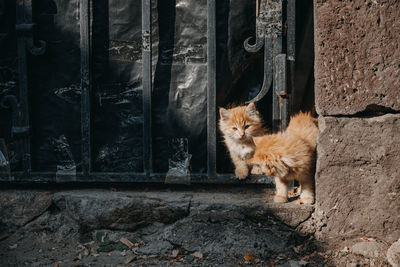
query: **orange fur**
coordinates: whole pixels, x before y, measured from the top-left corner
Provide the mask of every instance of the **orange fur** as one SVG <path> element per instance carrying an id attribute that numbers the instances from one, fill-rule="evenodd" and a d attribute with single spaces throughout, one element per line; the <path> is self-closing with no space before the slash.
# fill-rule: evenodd
<path id="1" fill-rule="evenodd" d="M 255 145 L 252 138 L 258 136 L 265 134 L 265 130 L 262 126 L 262 121 L 253 102 L 246 106 L 240 106 L 228 109 L 220 108 L 219 110 L 220 114 L 219 127 L 223 135 L 225 143 L 229 151 L 232 160 L 235 166 L 235 173 L 238 178 L 243 179 L 247 177 L 249 173 L 249 167 L 246 161 L 253 155 Z M 251 173 L 257 173 L 258 168 L 254 168 Z"/>
<path id="2" fill-rule="evenodd" d="M 316 140 L 318 133 L 317 123 L 316 119 L 312 118 L 310 114 L 301 112 L 292 117 L 288 126 L 284 133 L 280 133 L 261 136 L 253 139 L 256 146 L 253 157 L 247 162 L 260 167 L 263 173 L 275 177 L 276 187 L 276 191 L 275 202 L 287 202 L 287 188 L 290 181 L 294 179 L 298 180 L 302 189 L 301 198 L 304 203 L 314 203 L 314 183 L 312 175 L 312 171 L 314 159 L 314 154 L 316 146 Z"/>
<path id="3" fill-rule="evenodd" d="M 286 134 L 297 136 L 303 139 L 308 142 L 313 149 L 317 148 L 316 147 L 316 141 L 319 130 L 318 129 L 318 120 L 311 116 L 310 112 L 300 112 L 295 115 L 291 116 L 289 124 L 286 130 Z"/>

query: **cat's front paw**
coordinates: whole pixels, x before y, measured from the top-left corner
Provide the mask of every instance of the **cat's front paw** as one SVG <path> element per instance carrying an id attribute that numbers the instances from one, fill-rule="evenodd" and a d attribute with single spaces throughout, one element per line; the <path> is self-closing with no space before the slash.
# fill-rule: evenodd
<path id="1" fill-rule="evenodd" d="M 248 168 L 246 167 L 242 167 L 240 168 L 236 168 L 235 171 L 235 175 L 240 179 L 244 179 L 248 176 L 249 172 Z"/>
<path id="2" fill-rule="evenodd" d="M 275 195 L 274 198 L 274 202 L 277 203 L 284 203 L 288 202 L 288 198 L 286 196 L 280 195 Z"/>

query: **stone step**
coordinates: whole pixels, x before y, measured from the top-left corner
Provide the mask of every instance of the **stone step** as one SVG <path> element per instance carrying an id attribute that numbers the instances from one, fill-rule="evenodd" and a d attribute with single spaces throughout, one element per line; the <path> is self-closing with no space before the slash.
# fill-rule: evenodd
<path id="1" fill-rule="evenodd" d="M 230 219 L 236 219 L 240 220 L 246 217 L 256 220 L 265 220 L 271 216 L 294 228 L 311 216 L 314 209 L 313 205 L 298 205 L 294 201 L 287 203 L 273 203 L 272 199 L 273 195 L 273 189 L 259 190 L 246 190 L 226 192 L 188 191 L 168 192 L 158 191 L 148 192 L 130 191 L 114 192 L 106 190 L 80 190 L 57 193 L 53 195 L 54 202 L 59 208 L 64 209 L 75 219 L 91 228 L 111 228 L 123 230 L 135 229 L 139 225 L 150 224 L 154 222 L 169 223 L 190 215 L 195 218 L 204 220 L 219 221 Z"/>
<path id="2" fill-rule="evenodd" d="M 240 220 L 247 217 L 257 221 L 268 220 L 271 216 L 293 228 L 308 219 L 314 210 L 314 205 L 299 205 L 292 201 L 288 203 L 272 203 L 273 189 L 267 188 L 260 189 L 246 188 L 231 188 L 226 190 L 205 188 L 198 190 L 180 190 L 176 191 L 166 190 L 149 191 L 145 192 L 141 191 L 127 190 L 115 192 L 108 190 L 100 189 L 60 191 L 61 192 L 13 190 L 0 191 L 0 224 L 9 231 L 13 231 L 44 213 L 53 203 L 61 210 L 65 210 L 73 218 L 82 225 L 91 229 L 110 228 L 124 230 L 130 230 L 142 225 L 150 224 L 154 222 L 171 223 L 184 217 L 191 216 L 200 220 L 222 221 L 229 219 L 235 219 Z"/>
<path id="3" fill-rule="evenodd" d="M 272 203 L 273 190 L 259 187 L 229 188 L 188 188 L 184 190 L 123 190 L 85 189 L 55 192 L 31 191 L 0 191 L 0 225 L 8 230 L 0 241 L 0 266 L 53 266 L 56 259 L 60 267 L 76 265 L 85 266 L 94 266 L 98 263 L 108 266 L 126 266 L 123 262 L 132 261 L 131 266 L 153 264 L 157 266 L 166 266 L 178 260 L 176 266 L 234 266 L 246 262 L 255 266 L 263 266 L 300 260 L 298 246 L 304 247 L 303 255 L 314 253 L 314 240 L 299 235 L 295 228 L 309 217 L 313 211 L 312 205 L 298 205 L 293 202 L 285 204 Z M 122 246 L 121 240 L 128 240 L 136 246 L 132 249 Z"/>

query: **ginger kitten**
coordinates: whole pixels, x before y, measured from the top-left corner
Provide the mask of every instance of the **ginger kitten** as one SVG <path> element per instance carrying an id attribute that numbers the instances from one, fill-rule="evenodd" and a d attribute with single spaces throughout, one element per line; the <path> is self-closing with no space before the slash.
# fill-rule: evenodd
<path id="1" fill-rule="evenodd" d="M 253 138 L 256 145 L 253 157 L 247 162 L 260 167 L 263 173 L 275 177 L 276 189 L 275 202 L 288 202 L 288 185 L 291 180 L 296 179 L 301 184 L 301 189 L 300 200 L 304 203 L 314 204 L 314 186 L 313 171 L 314 157 L 316 146 L 316 140 L 318 133 L 317 120 L 308 113 L 301 112 L 291 118 L 290 122 L 285 132 L 257 137 Z"/>
<path id="2" fill-rule="evenodd" d="M 231 158 L 235 166 L 235 174 L 239 179 L 243 179 L 247 177 L 249 173 L 249 164 L 245 161 L 252 157 L 254 151 L 255 145 L 252 138 L 258 136 L 265 134 L 265 130 L 262 126 L 262 121 L 254 103 L 251 103 L 246 106 L 240 106 L 230 109 L 220 108 L 219 111 L 220 115 L 219 126 L 223 136 Z M 255 167 L 252 173 L 259 173 Z"/>

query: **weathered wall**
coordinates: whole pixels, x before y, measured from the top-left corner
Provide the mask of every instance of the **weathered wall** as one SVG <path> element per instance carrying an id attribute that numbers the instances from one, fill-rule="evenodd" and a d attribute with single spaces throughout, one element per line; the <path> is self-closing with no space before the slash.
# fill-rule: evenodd
<path id="1" fill-rule="evenodd" d="M 317 112 L 321 115 L 353 114 L 363 111 L 372 105 L 377 105 L 395 110 L 400 110 L 400 96 L 399 92 L 400 84 L 400 49 L 399 45 L 400 27 L 400 1 L 394 0 L 367 1 L 361 0 L 349 1 L 330 1 L 316 0 L 315 5 L 315 50 L 316 60 L 315 64 L 316 74 L 316 104 Z"/>
<path id="2" fill-rule="evenodd" d="M 321 223 L 316 235 L 321 239 L 338 246 L 359 241 L 364 236 L 391 243 L 400 238 L 400 171 L 398 167 L 400 160 L 400 115 L 396 114 L 400 109 L 400 49 L 399 45 L 400 27 L 400 1 L 395 0 L 377 1 L 331 1 L 315 0 L 315 47 L 316 59 L 315 63 L 316 105 L 320 118 L 320 133 L 318 141 L 316 180 L 316 216 Z"/>
<path id="3" fill-rule="evenodd" d="M 381 116 L 368 118 L 347 118 L 321 117 L 319 121 L 321 130 L 319 138 L 316 189 L 318 204 L 318 209 L 325 212 L 326 220 L 326 227 L 323 227 L 320 236 L 325 239 L 325 235 L 330 238 L 355 238 L 365 236 L 377 237 L 388 242 L 395 242 L 400 236 L 400 171 L 399 167 L 400 157 L 400 114 L 389 114 Z"/>

